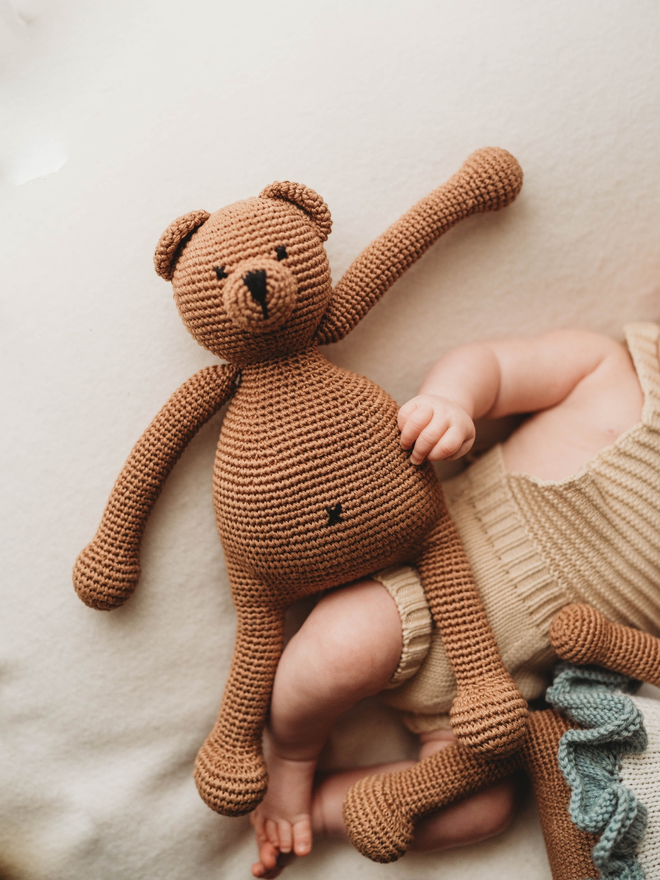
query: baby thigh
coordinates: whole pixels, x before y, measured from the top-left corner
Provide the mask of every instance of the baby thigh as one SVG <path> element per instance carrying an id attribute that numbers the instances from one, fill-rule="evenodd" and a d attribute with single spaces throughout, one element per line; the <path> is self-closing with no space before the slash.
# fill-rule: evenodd
<path id="1" fill-rule="evenodd" d="M 274 683 L 270 720 L 271 731 L 281 740 L 293 740 L 304 736 L 311 743 L 324 739 L 330 725 L 359 699 L 379 692 L 388 684 L 398 665 L 403 646 L 401 620 L 394 601 L 383 585 L 373 580 L 363 580 L 326 594 L 317 604 L 301 628 L 287 644 L 280 661 Z"/>

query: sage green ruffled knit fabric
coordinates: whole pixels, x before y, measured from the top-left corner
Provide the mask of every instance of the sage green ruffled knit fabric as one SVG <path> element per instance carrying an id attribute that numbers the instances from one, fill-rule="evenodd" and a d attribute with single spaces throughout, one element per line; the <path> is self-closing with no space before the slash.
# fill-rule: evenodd
<path id="1" fill-rule="evenodd" d="M 559 742 L 558 759 L 561 771 L 572 792 L 569 809 L 571 818 L 580 830 L 601 835 L 592 852 L 592 859 L 604 880 L 641 880 L 646 876 L 636 854 L 647 825 L 647 810 L 632 790 L 622 782 L 620 773 L 622 756 L 643 752 L 647 745 L 647 736 L 641 711 L 626 694 L 634 693 L 639 684 L 630 678 L 594 667 L 581 667 L 562 663 L 557 669 L 553 685 L 548 689 L 546 699 L 557 709 L 579 724 L 581 728 L 568 730 Z"/>

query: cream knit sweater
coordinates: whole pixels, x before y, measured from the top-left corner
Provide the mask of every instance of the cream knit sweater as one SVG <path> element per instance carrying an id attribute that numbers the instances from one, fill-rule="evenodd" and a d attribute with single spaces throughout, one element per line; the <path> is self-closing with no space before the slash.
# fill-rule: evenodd
<path id="1" fill-rule="evenodd" d="M 587 601 L 615 622 L 635 626 L 656 635 L 660 634 L 660 369 L 657 352 L 659 329 L 655 324 L 635 324 L 625 327 L 626 339 L 644 395 L 642 420 L 596 456 L 577 475 L 560 481 L 547 481 L 505 471 L 500 446 L 496 446 L 463 473 L 444 484 L 446 498 L 473 568 L 475 580 L 504 660 L 527 700 L 543 695 L 555 657 L 549 644 L 548 631 L 552 616 L 567 603 Z M 416 731 L 430 730 L 444 723 L 456 689 L 439 634 L 430 632 L 430 648 L 417 673 L 404 684 L 381 695 L 386 702 L 404 711 L 407 724 Z M 419 607 L 419 594 L 410 599 Z"/>

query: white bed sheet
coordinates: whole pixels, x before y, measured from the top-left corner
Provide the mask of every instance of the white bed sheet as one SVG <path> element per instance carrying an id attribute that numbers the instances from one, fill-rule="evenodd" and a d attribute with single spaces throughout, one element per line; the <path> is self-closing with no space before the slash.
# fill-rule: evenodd
<path id="1" fill-rule="evenodd" d="M 406 275 L 330 358 L 375 379 L 401 402 L 413 394 L 428 365 L 451 345 L 478 338 L 531 333 L 570 324 L 620 336 L 623 321 L 660 319 L 658 134 L 660 13 L 654 0 L 581 2 L 420 2 L 265 2 L 177 4 L 172 0 L 115 0 L 111 5 L 72 0 L 1 0 L 0 9 L 1 112 L 0 181 L 3 392 L 2 609 L 0 616 L 0 876 L 7 880 L 175 880 L 247 877 L 255 853 L 247 821 L 216 817 L 199 800 L 192 779 L 193 758 L 217 711 L 232 649 L 234 616 L 212 513 L 210 477 L 221 414 L 204 427 L 178 464 L 158 502 L 144 539 L 142 583 L 128 605 L 108 615 L 85 608 L 72 591 L 70 573 L 77 552 L 92 538 L 110 488 L 134 441 L 175 387 L 213 359 L 186 336 L 171 300 L 171 290 L 154 273 L 150 259 L 159 234 L 175 216 L 198 207 L 212 210 L 287 177 L 313 186 L 328 200 L 336 225 L 327 245 L 335 279 L 366 244 L 417 199 L 448 176 L 473 149 L 490 143 L 511 149 L 525 167 L 525 187 L 518 202 L 501 215 L 473 218 L 452 232 Z M 371 864 L 342 842 L 325 841 L 287 873 L 293 877 L 545 879 L 549 874 L 533 803 L 528 799 L 509 832 L 461 852 L 407 857 L 391 867 Z M 373 706 L 352 716 L 334 736 L 331 755 L 337 765 L 404 755 L 412 746 L 392 717 Z"/>

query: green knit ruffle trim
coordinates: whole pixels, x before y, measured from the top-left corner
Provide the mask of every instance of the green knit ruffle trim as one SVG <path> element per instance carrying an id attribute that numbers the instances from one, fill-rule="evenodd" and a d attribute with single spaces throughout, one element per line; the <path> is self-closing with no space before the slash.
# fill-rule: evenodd
<path id="1" fill-rule="evenodd" d="M 627 677 L 595 667 L 580 667 L 562 662 L 557 668 L 553 685 L 547 690 L 546 699 L 557 709 L 583 728 L 567 730 L 559 743 L 558 756 L 560 769 L 572 792 L 569 809 L 571 819 L 580 830 L 601 835 L 592 852 L 593 862 L 600 872 L 602 880 L 643 880 L 644 872 L 635 854 L 647 825 L 647 810 L 620 780 L 621 759 L 623 755 L 643 752 L 648 744 L 642 714 L 626 694 L 634 692 L 640 684 Z"/>

